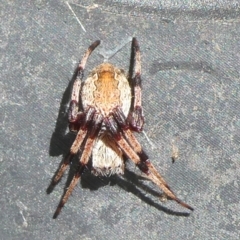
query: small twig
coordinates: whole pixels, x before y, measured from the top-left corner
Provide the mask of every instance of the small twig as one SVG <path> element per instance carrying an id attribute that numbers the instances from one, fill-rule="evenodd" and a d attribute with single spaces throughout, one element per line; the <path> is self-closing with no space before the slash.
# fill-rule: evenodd
<path id="1" fill-rule="evenodd" d="M 144 130 L 142 132 L 149 143 L 151 145 L 152 149 L 156 149 L 156 145 L 151 141 Z"/>
<path id="2" fill-rule="evenodd" d="M 68 2 L 66 2 L 66 3 L 70 10 L 73 14 L 80 25 L 82 29 L 86 32 L 86 30 L 79 19 L 76 15 L 72 8 Z"/>
<path id="3" fill-rule="evenodd" d="M 107 50 L 103 48 L 102 47 L 99 51 L 99 54 L 103 56 L 104 58 L 104 62 L 110 61 L 108 60 L 110 59 L 117 53 L 126 45 L 130 42 L 132 38 L 128 37 L 130 38 L 125 39 L 127 40 L 122 41 L 120 45 L 116 46 L 113 50 Z"/>

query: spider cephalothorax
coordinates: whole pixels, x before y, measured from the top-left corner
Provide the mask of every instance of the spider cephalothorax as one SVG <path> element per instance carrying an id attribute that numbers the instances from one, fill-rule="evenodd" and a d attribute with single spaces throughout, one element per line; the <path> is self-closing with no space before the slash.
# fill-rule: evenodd
<path id="1" fill-rule="evenodd" d="M 51 189 L 59 181 L 74 155 L 78 153 L 81 147 L 83 150 L 79 158 L 79 165 L 68 188 L 66 190 L 53 217 L 56 218 L 69 197 L 87 165 L 89 161 L 90 156 L 92 156 L 92 164 L 91 169 L 93 174 L 98 175 L 124 174 L 124 158 L 131 159 L 142 172 L 146 174 L 146 177 L 156 184 L 169 197 L 188 209 L 193 210 L 190 206 L 178 199 L 164 180 L 152 164 L 133 133 L 142 131 L 144 121 L 141 103 L 141 67 L 139 46 L 135 37 L 132 41 L 132 59 L 133 65 L 128 80 L 122 70 L 109 63 L 104 63 L 98 66 L 94 69 L 86 80 L 82 82 L 85 65 L 90 54 L 101 42 L 96 40 L 88 49 L 79 64 L 78 73 L 73 85 L 68 117 L 70 131 L 77 132 L 76 137 L 72 145 L 69 153 L 64 160 L 52 180 L 51 185 Z"/>

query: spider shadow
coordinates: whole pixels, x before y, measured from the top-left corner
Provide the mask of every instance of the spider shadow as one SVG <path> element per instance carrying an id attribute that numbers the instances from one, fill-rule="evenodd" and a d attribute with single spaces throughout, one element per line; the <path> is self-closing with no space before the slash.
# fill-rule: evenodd
<path id="1" fill-rule="evenodd" d="M 146 203 L 150 206 L 154 207 L 160 211 L 164 212 L 169 215 L 180 216 L 187 217 L 191 214 L 190 213 L 184 212 L 174 211 L 166 207 L 165 207 L 159 203 L 154 201 L 151 197 L 147 196 L 146 193 L 151 195 L 152 196 L 157 197 L 157 201 L 160 201 L 160 198 L 164 195 L 162 194 L 143 183 L 144 180 L 149 182 L 149 180 L 144 177 L 142 177 L 135 173 L 125 168 L 125 172 L 123 176 L 119 176 L 119 175 L 114 176 L 117 180 L 117 185 L 121 188 L 128 192 L 130 192 Z"/>
<path id="2" fill-rule="evenodd" d="M 57 119 L 54 131 L 51 137 L 49 151 L 49 155 L 52 156 L 56 156 L 65 155 L 69 150 L 71 146 L 71 144 L 74 140 L 75 136 L 76 135 L 70 132 L 66 133 L 67 130 L 68 132 L 68 116 L 67 109 L 68 111 L 68 106 L 71 96 L 71 90 L 75 79 L 76 79 L 78 71 L 78 67 L 76 67 L 73 74 L 71 79 L 63 94 L 62 100 L 61 101 Z"/>
<path id="3" fill-rule="evenodd" d="M 150 197 L 146 195 L 148 194 L 155 197 L 160 201 L 162 194 L 143 183 L 144 180 L 149 182 L 149 180 L 141 176 L 126 168 L 125 169 L 124 175 L 120 175 L 102 176 L 100 177 L 92 175 L 90 170 L 91 166 L 90 162 L 82 175 L 80 179 L 80 184 L 82 188 L 88 189 L 92 191 L 97 191 L 99 188 L 107 186 L 113 186 L 117 185 L 122 189 L 133 194 L 146 203 L 150 206 L 154 207 L 159 210 L 169 215 L 188 217 L 191 213 L 175 211 L 163 206 L 159 203 L 156 202 Z M 63 195 L 64 195 L 69 186 L 77 168 L 79 165 L 78 161 L 79 157 L 75 157 L 71 163 L 67 179 L 65 184 L 64 191 Z M 53 191 L 54 187 L 49 186 L 46 193 L 50 194 Z"/>
<path id="4" fill-rule="evenodd" d="M 208 62 L 202 61 L 189 62 L 187 61 L 175 61 L 161 62 L 161 60 L 154 60 L 152 63 L 150 68 L 149 71 L 150 74 L 155 74 L 160 71 L 173 70 L 184 70 L 201 71 L 209 74 L 213 74 L 217 72 L 213 69 L 213 68 Z"/>
<path id="5" fill-rule="evenodd" d="M 161 71 L 173 70 L 177 71 L 180 70 L 184 70 L 202 72 L 213 76 L 216 77 L 221 84 L 223 80 L 224 81 L 230 81 L 232 80 L 222 69 L 214 67 L 206 61 L 190 61 L 192 62 L 186 61 L 172 61 L 164 62 L 163 63 L 161 59 L 157 59 L 153 61 L 152 62 L 149 69 L 149 74 L 153 75 Z"/>

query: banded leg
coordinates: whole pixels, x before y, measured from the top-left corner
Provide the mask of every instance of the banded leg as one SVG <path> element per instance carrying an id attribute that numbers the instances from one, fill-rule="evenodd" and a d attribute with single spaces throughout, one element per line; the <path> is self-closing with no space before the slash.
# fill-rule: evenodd
<path id="1" fill-rule="evenodd" d="M 132 148 L 129 144 L 124 138 L 122 134 L 119 130 L 117 124 L 114 119 L 115 118 L 109 118 L 105 123 L 108 128 L 111 132 L 116 142 L 126 155 L 129 158 L 135 163 L 142 172 L 146 174 L 147 178 L 151 180 L 154 183 L 169 197 L 184 207 L 189 209 L 193 211 L 193 208 L 176 197 L 176 196 L 166 183 L 165 181 L 157 171 L 151 163 L 146 154 L 142 151 L 138 153 L 135 152 L 135 148 L 137 151 L 138 144 L 141 145 L 137 142 L 139 141 L 134 142 L 134 146 Z M 123 132 L 128 134 L 128 132 L 129 128 L 123 131 Z"/>
<path id="2" fill-rule="evenodd" d="M 53 216 L 54 220 L 58 216 L 61 210 L 67 201 L 73 190 L 77 184 L 84 170 L 86 165 L 88 162 L 92 149 L 94 141 L 94 139 L 89 138 L 87 141 L 80 159 L 80 164 L 76 171 L 72 180 L 70 184 L 62 197 L 56 210 Z"/>
<path id="3" fill-rule="evenodd" d="M 53 216 L 54 219 L 56 219 L 64 205 L 66 203 L 74 188 L 78 182 L 79 179 L 83 172 L 85 167 L 84 165 L 80 165 L 77 169 L 75 174 L 74 175 L 74 176 L 67 190 L 64 194 L 60 201 L 58 206 Z"/>
<path id="4" fill-rule="evenodd" d="M 179 204 L 186 208 L 191 209 L 189 210 L 193 211 L 193 208 L 181 200 L 176 197 L 176 196 L 168 186 L 166 183 L 150 162 L 148 158 L 146 158 L 147 160 L 142 161 L 139 155 L 135 153 L 135 151 L 131 148 L 123 137 L 117 141 L 117 142 L 119 146 L 125 153 L 138 167 L 142 172 L 146 174 L 149 179 L 154 183 L 169 197 L 173 200 L 174 200 Z"/>
<path id="5" fill-rule="evenodd" d="M 132 43 L 132 49 L 133 67 L 134 71 L 129 71 L 131 72 L 129 73 L 133 72 L 134 76 L 130 76 L 132 81 L 131 83 L 133 90 L 134 97 L 133 104 L 132 108 L 130 114 L 129 112 L 128 120 L 132 129 L 133 130 L 138 132 L 142 131 L 144 120 L 142 106 L 142 97 L 141 76 L 141 59 L 140 50 L 138 42 L 136 38 L 133 38 Z"/>
<path id="6" fill-rule="evenodd" d="M 85 144 L 83 152 L 79 160 L 79 166 L 77 169 L 71 182 L 61 199 L 59 204 L 53 216 L 54 220 L 58 216 L 65 203 L 66 203 L 74 188 L 78 182 L 89 160 L 95 140 L 101 128 L 102 120 L 102 115 L 95 114 L 94 116 L 93 123 L 93 127 L 89 133 L 88 138 Z"/>
<path id="7" fill-rule="evenodd" d="M 149 159 L 147 155 L 143 150 L 140 144 L 132 132 L 129 128 L 129 125 L 123 112 L 121 108 L 119 107 L 118 107 L 114 109 L 113 114 L 114 117 L 116 121 L 120 127 L 123 131 L 124 136 L 127 140 L 129 144 L 138 155 L 140 157 L 141 161 L 145 161 L 149 160 Z M 157 171 L 154 166 L 150 163 L 149 162 L 149 167 L 151 170 L 168 189 L 170 189 L 166 182 Z"/>
<path id="8" fill-rule="evenodd" d="M 89 107 L 86 113 L 82 118 L 85 119 L 82 121 L 82 125 L 78 132 L 74 141 L 68 154 L 64 159 L 61 164 L 58 170 L 55 174 L 47 190 L 47 193 L 50 193 L 58 182 L 59 182 L 64 173 L 68 166 L 71 162 L 74 155 L 77 154 L 78 151 L 87 134 L 87 126 L 93 121 L 94 113 L 95 115 L 95 110 L 93 107 Z"/>
<path id="9" fill-rule="evenodd" d="M 92 52 L 100 43 L 100 42 L 101 41 L 97 40 L 89 46 L 89 47 L 85 53 L 78 67 L 77 76 L 74 82 L 71 97 L 71 99 L 68 112 L 68 118 L 70 125 L 69 127 L 71 131 L 75 131 L 79 129 L 79 122 L 81 119 L 81 113 L 79 113 L 79 96 L 81 89 L 82 80 L 84 75 L 84 69 L 87 61 L 89 57 Z"/>
<path id="10" fill-rule="evenodd" d="M 87 110 L 86 114 L 84 114 L 84 120 L 82 125 L 76 136 L 76 137 L 71 147 L 70 151 L 72 154 L 76 154 L 78 151 L 83 141 L 84 140 L 87 133 L 87 128 L 91 123 L 93 120 L 94 115 L 96 111 L 95 112 L 95 108 L 91 107 L 90 106 Z"/>
<path id="11" fill-rule="evenodd" d="M 63 174 L 64 173 L 68 166 L 71 162 L 74 155 L 69 152 L 65 158 L 63 160 L 60 166 L 52 179 L 50 184 L 46 191 L 48 194 L 51 193 L 54 188 L 60 180 Z"/>
<path id="12" fill-rule="evenodd" d="M 134 135 L 129 129 L 125 130 L 124 131 L 124 135 L 135 152 L 137 153 L 141 160 L 142 161 L 144 162 L 149 161 L 148 165 L 149 170 L 156 175 L 157 178 L 158 176 L 159 181 L 161 181 L 165 186 L 166 187 L 170 190 L 170 188 L 164 179 L 157 171 L 150 161 L 149 160 L 149 158 Z"/>

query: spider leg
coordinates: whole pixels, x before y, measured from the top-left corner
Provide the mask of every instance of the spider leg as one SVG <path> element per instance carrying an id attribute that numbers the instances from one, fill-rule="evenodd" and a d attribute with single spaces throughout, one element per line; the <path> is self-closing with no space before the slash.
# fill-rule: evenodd
<path id="1" fill-rule="evenodd" d="M 56 219 L 64 205 L 66 203 L 74 188 L 78 182 L 79 179 L 82 174 L 85 167 L 84 165 L 80 164 L 81 165 L 77 168 L 76 173 L 75 173 L 73 178 L 68 188 L 62 197 L 60 202 L 59 203 L 59 204 L 53 216 L 54 219 Z"/>
<path id="2" fill-rule="evenodd" d="M 85 115 L 84 113 L 84 120 L 82 125 L 76 136 L 76 137 L 71 147 L 70 151 L 66 157 L 65 157 L 58 170 L 55 174 L 47 190 L 48 193 L 50 193 L 55 186 L 60 180 L 62 176 L 67 168 L 67 167 L 71 162 L 74 155 L 77 154 L 78 151 L 87 134 L 87 125 L 88 127 L 90 123 L 91 124 L 93 117 L 95 113 L 95 109 L 93 107 L 89 107 L 86 113 Z"/>
<path id="3" fill-rule="evenodd" d="M 150 159 L 148 157 L 147 155 L 134 135 L 130 130 L 131 129 L 126 129 L 125 131 L 124 129 L 124 134 L 128 141 L 131 146 L 137 154 L 138 154 L 142 161 L 146 161 Z M 166 182 L 163 178 L 157 171 L 150 161 L 149 162 L 149 166 L 148 166 L 152 173 L 154 173 L 165 186 L 166 187 L 170 190 L 170 188 Z"/>
<path id="4" fill-rule="evenodd" d="M 135 152 L 129 145 L 125 140 L 126 139 L 122 138 L 117 142 L 122 149 L 125 153 L 138 167 L 142 172 L 146 174 L 148 178 L 160 188 L 162 189 L 165 194 L 173 200 L 174 200 L 179 204 L 186 208 L 191 209 L 189 210 L 193 211 L 193 208 L 181 200 L 176 197 L 176 196 L 170 188 L 166 183 L 165 181 L 157 171 L 152 164 L 145 153 L 143 151 L 141 155 L 136 154 Z M 144 157 L 143 159 L 141 158 Z"/>
<path id="5" fill-rule="evenodd" d="M 84 140 L 87 133 L 87 127 L 91 124 L 93 117 L 95 113 L 95 109 L 93 107 L 89 107 L 87 110 L 87 113 L 85 114 L 85 118 L 84 122 L 81 127 L 81 128 L 78 132 L 76 137 L 71 147 L 70 151 L 72 154 L 76 154 L 78 151 L 83 141 Z"/>
<path id="6" fill-rule="evenodd" d="M 89 56 L 92 52 L 100 43 L 100 42 L 101 41 L 97 40 L 89 46 L 89 47 L 85 53 L 78 67 L 77 74 L 75 81 L 74 81 L 72 90 L 71 99 L 68 112 L 69 127 L 71 131 L 75 131 L 79 129 L 79 120 L 81 120 L 81 111 L 79 114 L 79 96 L 81 89 L 82 81 L 84 74 L 84 69 Z"/>
<path id="7" fill-rule="evenodd" d="M 133 130 L 138 132 L 142 131 L 144 120 L 142 106 L 142 99 L 141 74 L 141 59 L 140 50 L 138 42 L 136 38 L 132 38 L 132 52 L 131 61 L 133 61 L 134 76 L 130 76 L 131 80 L 131 84 L 133 89 L 134 98 L 133 101 L 132 112 L 131 110 L 128 116 L 128 120 L 132 129 Z M 131 69 L 130 71 L 130 75 L 132 75 L 133 71 Z"/>
<path id="8" fill-rule="evenodd" d="M 146 174 L 147 178 L 151 180 L 154 183 L 160 188 L 161 188 L 166 195 L 184 207 L 193 210 L 193 208 L 176 197 L 176 196 L 167 184 L 151 163 L 148 157 L 142 149 L 139 143 L 132 133 L 130 136 L 130 130 L 126 128 L 124 129 L 123 127 L 123 134 L 119 130 L 118 127 L 117 123 L 114 117 L 109 117 L 105 123 L 113 135 L 114 139 L 123 151 L 138 167 L 142 172 Z M 124 133 L 127 140 L 133 140 L 132 145 L 129 144 L 124 138 Z"/>
<path id="9" fill-rule="evenodd" d="M 67 167 L 70 163 L 71 162 L 74 155 L 69 152 L 65 158 L 63 160 L 60 166 L 52 179 L 50 184 L 48 188 L 47 187 L 47 192 L 48 194 L 52 192 L 52 191 L 56 185 L 60 180 Z"/>
<path id="10" fill-rule="evenodd" d="M 144 161 L 148 160 L 148 156 L 147 155 L 143 150 L 140 144 L 130 129 L 129 126 L 128 122 L 127 122 L 123 112 L 121 108 L 119 107 L 118 107 L 114 109 L 113 114 L 114 117 L 116 121 L 123 131 L 124 135 L 127 140 L 129 144 L 133 149 L 139 156 L 142 160 L 142 161 L 146 160 Z M 159 179 L 169 190 L 170 188 L 165 181 L 160 175 L 152 164 L 150 162 L 149 167 L 150 169 L 151 167 L 151 171 L 155 173 L 156 177 L 157 175 Z"/>
<path id="11" fill-rule="evenodd" d="M 89 138 L 87 141 L 80 159 L 80 164 L 76 170 L 76 171 L 72 180 L 71 181 L 71 182 L 61 199 L 57 208 L 53 216 L 54 220 L 58 216 L 65 203 L 66 203 L 74 188 L 78 182 L 84 170 L 86 163 L 87 165 L 88 159 L 89 159 L 93 144 L 93 139 Z"/>
<path id="12" fill-rule="evenodd" d="M 78 182 L 85 168 L 85 167 L 89 160 L 95 140 L 101 128 L 102 122 L 102 115 L 95 114 L 94 117 L 93 122 L 93 126 L 89 132 L 88 138 L 85 144 L 84 149 L 79 161 L 79 165 L 70 184 L 66 190 L 60 201 L 58 206 L 53 216 L 54 220 L 58 216 L 65 203 L 66 203 L 74 188 Z"/>

